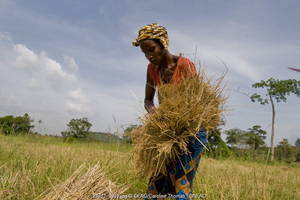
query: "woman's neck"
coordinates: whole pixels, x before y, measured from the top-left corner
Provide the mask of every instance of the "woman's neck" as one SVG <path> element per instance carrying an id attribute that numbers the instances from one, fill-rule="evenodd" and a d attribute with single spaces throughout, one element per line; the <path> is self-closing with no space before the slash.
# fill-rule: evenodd
<path id="1" fill-rule="evenodd" d="M 172 55 L 171 52 L 170 54 L 168 50 L 164 50 L 166 51 L 163 57 L 162 61 L 159 66 L 160 69 L 166 69 L 173 66 L 177 64 L 178 56 Z"/>

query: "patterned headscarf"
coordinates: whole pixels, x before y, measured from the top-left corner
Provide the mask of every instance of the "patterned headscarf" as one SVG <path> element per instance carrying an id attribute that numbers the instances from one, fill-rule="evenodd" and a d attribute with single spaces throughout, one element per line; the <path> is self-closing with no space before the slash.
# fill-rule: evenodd
<path id="1" fill-rule="evenodd" d="M 144 26 L 139 30 L 137 39 L 136 39 L 131 43 L 135 46 L 139 46 L 140 45 L 140 41 L 147 39 L 158 39 L 164 47 L 165 48 L 167 49 L 169 44 L 168 34 L 166 28 L 156 23 L 154 23 Z"/>

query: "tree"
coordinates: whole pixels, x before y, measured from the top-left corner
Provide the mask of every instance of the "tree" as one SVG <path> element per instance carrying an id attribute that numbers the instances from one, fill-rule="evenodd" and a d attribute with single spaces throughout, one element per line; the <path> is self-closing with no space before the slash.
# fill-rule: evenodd
<path id="1" fill-rule="evenodd" d="M 31 133 L 31 129 L 35 127 L 32 125 L 33 121 L 27 113 L 26 113 L 22 116 L 16 116 L 16 117 L 9 115 L 10 116 L 5 116 L 0 118 L 0 129 L 3 134 L 8 135 L 13 134 L 28 133 L 26 134 Z"/>
<path id="2" fill-rule="evenodd" d="M 5 117 L 1 117 L 0 120 L 0 127 L 1 131 L 4 135 L 8 135 L 13 133 L 14 121 L 14 117 L 12 116 L 3 116 Z"/>
<path id="3" fill-rule="evenodd" d="M 296 148 L 297 152 L 296 158 L 296 162 L 300 162 L 300 138 L 298 138 L 295 143 Z"/>
<path id="4" fill-rule="evenodd" d="M 68 130 L 60 133 L 63 135 L 61 136 L 66 137 L 82 138 L 86 138 L 92 125 L 88 120 L 87 118 L 82 118 L 78 119 L 74 119 L 70 120 L 70 122 L 66 125 L 68 126 Z"/>
<path id="5" fill-rule="evenodd" d="M 297 147 L 300 147 L 300 138 L 298 138 L 295 143 L 296 148 Z"/>
<path id="6" fill-rule="evenodd" d="M 296 162 L 300 162 L 300 153 L 297 153 L 296 158 L 295 162 L 296 160 Z"/>
<path id="7" fill-rule="evenodd" d="M 262 127 L 258 125 L 256 125 L 251 128 L 249 128 L 247 133 L 246 134 L 246 143 L 254 148 L 255 150 L 259 148 L 259 146 L 264 145 L 264 140 L 266 137 L 266 131 L 260 128 Z"/>
<path id="8" fill-rule="evenodd" d="M 285 102 L 287 101 L 287 97 L 291 94 L 296 94 L 294 95 L 300 96 L 300 81 L 294 80 L 296 79 L 282 80 L 276 80 L 273 78 L 269 78 L 269 79 L 265 81 L 263 80 L 252 85 L 252 87 L 257 88 L 264 88 L 266 91 L 265 97 L 262 96 L 256 93 L 252 94 L 250 98 L 252 102 L 256 102 L 256 101 L 263 105 L 271 103 L 272 113 L 272 125 L 271 144 L 271 161 L 274 160 L 274 147 L 275 125 L 275 100 L 277 103 L 281 102 Z"/>
<path id="9" fill-rule="evenodd" d="M 284 138 L 279 144 L 277 147 L 277 156 L 280 161 L 292 162 L 296 160 L 295 158 L 296 156 L 296 152 L 292 145 L 289 144 L 288 139 Z"/>
<path id="10" fill-rule="evenodd" d="M 124 130 L 123 139 L 128 143 L 132 143 L 132 138 L 131 140 L 130 134 L 133 130 L 141 126 L 137 125 L 138 124 L 131 124 Z"/>
<path id="11" fill-rule="evenodd" d="M 212 130 L 211 130 L 208 135 L 208 142 L 209 140 L 208 147 L 209 151 L 205 153 L 209 156 L 216 158 L 221 157 L 226 157 L 230 156 L 230 150 L 226 144 L 221 137 L 221 130 L 220 128 L 216 128 Z"/>
<path id="12" fill-rule="evenodd" d="M 26 113 L 25 112 L 24 116 L 19 116 L 15 117 L 14 121 L 15 125 L 15 129 L 14 131 L 18 133 L 22 133 L 21 132 L 25 133 L 29 133 L 34 126 L 30 124 L 34 122 L 34 120 L 30 119 L 30 116 Z"/>
<path id="13" fill-rule="evenodd" d="M 230 129 L 225 131 L 226 136 L 227 134 L 226 140 L 227 144 L 230 144 L 232 146 L 239 146 L 245 144 L 245 135 L 247 132 L 243 130 L 236 128 L 232 129 Z"/>
<path id="14" fill-rule="evenodd" d="M 129 125 L 124 131 L 124 134 L 128 133 L 139 127 L 137 124 L 133 124 Z"/>

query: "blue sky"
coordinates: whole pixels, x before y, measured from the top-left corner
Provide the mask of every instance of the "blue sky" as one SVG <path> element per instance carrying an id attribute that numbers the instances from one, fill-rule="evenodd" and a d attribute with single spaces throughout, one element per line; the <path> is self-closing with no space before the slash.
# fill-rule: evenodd
<path id="1" fill-rule="evenodd" d="M 28 112 L 36 121 L 41 119 L 43 124 L 36 124 L 36 130 L 53 134 L 57 134 L 66 129 L 67 122 L 72 118 L 87 117 L 92 122 L 94 131 L 113 131 L 122 132 L 122 127 L 137 122 L 137 118 L 144 113 L 143 105 L 145 78 L 147 62 L 140 50 L 131 45 L 132 40 L 136 37 L 138 29 L 144 25 L 155 22 L 159 23 L 168 29 L 170 40 L 170 51 L 175 54 L 182 53 L 206 69 L 209 75 L 219 77 L 225 70 L 223 62 L 230 68 L 226 78 L 228 101 L 227 106 L 229 110 L 225 113 L 226 125 L 223 129 L 236 128 L 246 129 L 254 125 L 259 124 L 270 133 L 271 125 L 271 107 L 251 103 L 248 97 L 242 94 L 257 92 L 250 86 L 256 81 L 273 77 L 280 79 L 300 79 L 300 73 L 288 70 L 287 67 L 300 67 L 299 10 L 300 2 L 296 0 L 278 1 L 257 0 L 249 1 L 240 0 L 218 1 L 190 1 L 168 0 L 164 1 L 114 0 L 110 1 L 48 0 L 0 0 L 0 115 L 20 115 Z M 299 115 L 300 107 L 299 98 L 291 96 L 286 103 L 277 104 L 276 142 L 287 137 L 292 144 L 300 135 Z"/>

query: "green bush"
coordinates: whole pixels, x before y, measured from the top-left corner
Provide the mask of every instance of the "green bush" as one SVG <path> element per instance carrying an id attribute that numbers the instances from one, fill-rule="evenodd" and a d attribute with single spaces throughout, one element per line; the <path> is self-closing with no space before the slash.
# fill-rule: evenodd
<path id="1" fill-rule="evenodd" d="M 32 125 L 33 121 L 27 113 L 26 113 L 22 116 L 17 116 L 15 117 L 11 115 L 2 117 L 0 117 L 0 133 L 4 134 L 5 135 L 17 135 L 22 133 L 29 134 L 34 126 Z"/>
<path id="2" fill-rule="evenodd" d="M 210 131 L 208 135 L 208 140 L 209 142 L 207 146 L 209 150 L 205 153 L 210 157 L 217 158 L 226 158 L 230 156 L 231 155 L 231 151 L 221 137 L 221 129 L 215 129 L 211 131 Z"/>
<path id="3" fill-rule="evenodd" d="M 64 137 L 83 138 L 86 138 L 89 133 L 89 131 L 92 126 L 92 125 L 88 120 L 87 118 L 82 118 L 78 119 L 74 119 L 70 120 L 70 121 L 67 125 L 69 130 L 61 132 L 61 135 Z"/>

